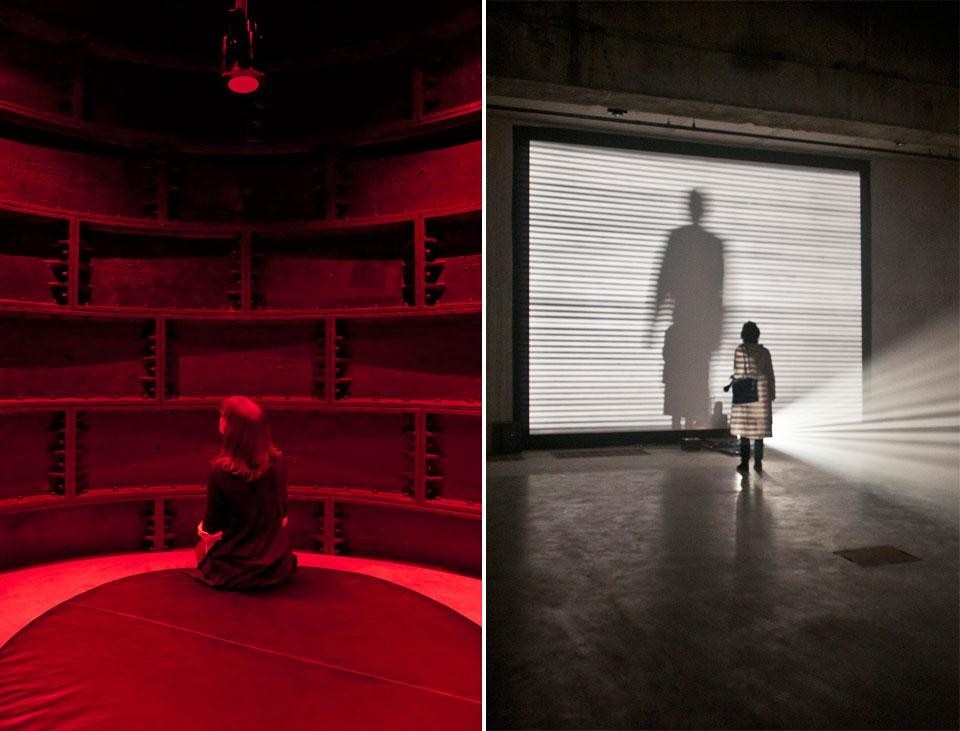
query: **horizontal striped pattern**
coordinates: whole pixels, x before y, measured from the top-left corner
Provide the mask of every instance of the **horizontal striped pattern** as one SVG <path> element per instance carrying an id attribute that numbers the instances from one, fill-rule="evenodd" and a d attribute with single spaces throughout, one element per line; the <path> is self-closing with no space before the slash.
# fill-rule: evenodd
<path id="1" fill-rule="evenodd" d="M 724 315 L 720 344 L 710 363 L 709 399 L 724 402 L 724 413 L 729 413 L 730 396 L 721 392 L 730 374 L 742 323 L 752 319 L 761 327 L 761 341 L 771 351 L 778 384 L 773 423 L 776 434 L 776 411 L 811 391 L 826 375 L 861 370 L 861 283 L 860 180 L 857 172 L 531 140 L 529 179 L 529 420 L 530 434 L 590 433 L 671 429 L 670 417 L 664 415 L 663 338 L 671 319 L 669 304 L 656 318 L 654 304 L 658 272 L 670 232 L 691 223 L 687 202 L 690 189 L 702 191 L 707 205 L 701 226 L 724 242 Z M 850 418 L 859 418 L 862 405 L 861 387 L 853 385 L 841 404 Z"/>

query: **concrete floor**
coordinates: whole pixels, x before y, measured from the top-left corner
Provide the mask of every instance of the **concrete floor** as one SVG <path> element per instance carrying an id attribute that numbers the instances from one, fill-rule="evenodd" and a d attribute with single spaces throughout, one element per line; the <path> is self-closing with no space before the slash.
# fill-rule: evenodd
<path id="1" fill-rule="evenodd" d="M 632 456 L 557 460 L 548 453 L 527 453 L 524 460 L 487 463 L 487 716 L 489 728 L 956 729 L 960 704 L 958 606 L 958 485 L 942 486 L 922 497 L 904 491 L 840 478 L 768 450 L 762 475 L 743 479 L 733 470 L 738 459 L 715 452 L 686 452 L 666 446 Z M 833 551 L 889 543 L 923 560 L 866 569 L 835 555 Z"/>

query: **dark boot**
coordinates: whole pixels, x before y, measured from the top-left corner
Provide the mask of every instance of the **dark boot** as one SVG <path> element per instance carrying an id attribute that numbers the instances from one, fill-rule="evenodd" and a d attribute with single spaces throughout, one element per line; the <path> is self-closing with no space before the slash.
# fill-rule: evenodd
<path id="1" fill-rule="evenodd" d="M 754 441 L 755 469 L 758 473 L 763 471 L 762 470 L 763 450 L 764 446 L 762 438 Z"/>
<path id="2" fill-rule="evenodd" d="M 750 441 L 746 438 L 740 438 L 740 453 L 741 461 L 736 470 L 743 473 L 747 472 L 749 468 L 750 452 Z"/>

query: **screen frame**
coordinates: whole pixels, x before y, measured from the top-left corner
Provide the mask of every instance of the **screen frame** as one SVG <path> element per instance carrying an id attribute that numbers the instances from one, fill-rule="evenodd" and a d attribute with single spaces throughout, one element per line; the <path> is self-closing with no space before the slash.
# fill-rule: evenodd
<path id="1" fill-rule="evenodd" d="M 513 349 L 513 420 L 519 429 L 520 449 L 539 449 L 612 446 L 640 443 L 676 443 L 684 437 L 717 438 L 727 436 L 728 430 L 668 430 L 594 433 L 530 434 L 529 411 L 529 163 L 531 141 L 544 141 L 685 155 L 859 172 L 860 183 L 861 265 L 861 312 L 862 364 L 867 365 L 871 352 L 870 202 L 870 160 L 785 151 L 744 148 L 681 140 L 633 136 L 584 130 L 516 125 L 513 136 Z"/>

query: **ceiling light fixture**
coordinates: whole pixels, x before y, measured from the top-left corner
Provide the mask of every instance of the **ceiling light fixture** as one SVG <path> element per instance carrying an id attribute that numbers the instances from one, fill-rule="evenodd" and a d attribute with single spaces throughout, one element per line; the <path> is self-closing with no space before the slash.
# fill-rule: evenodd
<path id="1" fill-rule="evenodd" d="M 236 0 L 236 5 L 228 11 L 227 28 L 222 44 L 222 77 L 226 79 L 228 88 L 233 92 L 239 94 L 248 94 L 258 90 L 265 75 L 253 67 L 254 48 L 258 33 L 256 23 L 249 18 L 248 9 L 248 0 Z"/>

